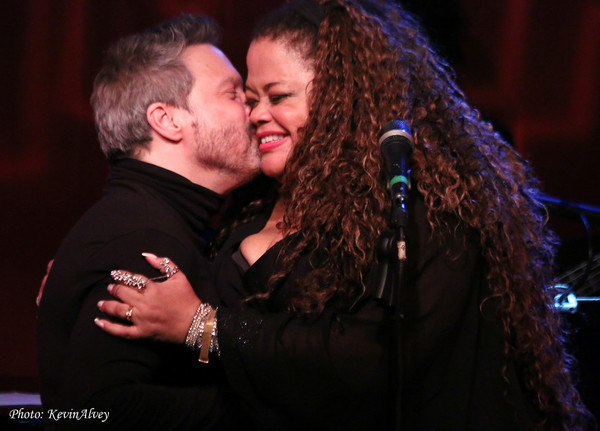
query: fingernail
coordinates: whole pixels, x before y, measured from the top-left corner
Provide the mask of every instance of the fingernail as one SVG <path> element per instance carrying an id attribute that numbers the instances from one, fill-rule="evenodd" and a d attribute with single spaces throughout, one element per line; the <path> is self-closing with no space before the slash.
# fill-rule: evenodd
<path id="1" fill-rule="evenodd" d="M 103 306 L 104 302 L 102 299 L 101 302 L 100 300 L 97 304 L 97 307 L 100 308 Z"/>
<path id="2" fill-rule="evenodd" d="M 94 321 L 94 323 L 98 326 L 102 328 L 104 327 L 104 323 L 98 318 L 95 318 Z"/>
<path id="3" fill-rule="evenodd" d="M 107 290 L 110 292 L 112 292 L 113 288 L 114 288 L 114 284 L 110 283 L 112 284 L 110 284 L 107 286 Z"/>
<path id="4" fill-rule="evenodd" d="M 145 253 L 142 253 L 142 256 L 146 257 L 157 258 L 157 256 L 155 254 L 147 252 L 143 252 Z"/>

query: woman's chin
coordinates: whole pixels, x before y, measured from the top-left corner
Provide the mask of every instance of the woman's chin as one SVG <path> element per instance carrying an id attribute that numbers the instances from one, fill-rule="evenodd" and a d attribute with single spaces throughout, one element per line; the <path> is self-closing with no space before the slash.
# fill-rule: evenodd
<path id="1" fill-rule="evenodd" d="M 273 164 L 265 162 L 261 162 L 261 169 L 262 173 L 266 176 L 277 180 L 280 181 L 283 174 L 283 166 L 274 166 Z"/>

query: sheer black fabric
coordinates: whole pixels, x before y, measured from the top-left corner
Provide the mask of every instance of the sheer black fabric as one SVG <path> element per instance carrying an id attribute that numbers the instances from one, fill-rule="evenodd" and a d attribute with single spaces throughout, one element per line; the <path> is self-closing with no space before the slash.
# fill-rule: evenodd
<path id="1" fill-rule="evenodd" d="M 267 300 L 241 303 L 240 299 L 262 290 L 277 266 L 280 243 L 271 248 L 252 266 L 243 265 L 238 252 L 240 241 L 264 227 L 269 214 L 263 214 L 247 224 L 238 227 L 224 245 L 214 263 L 213 272 L 223 304 L 218 313 L 219 338 L 224 366 L 228 379 L 241 397 L 259 429 L 305 429 L 350 430 L 392 429 L 394 417 L 395 364 L 392 350 L 395 342 L 387 308 L 368 291 L 352 311 L 338 313 L 328 308 L 321 316 L 301 317 L 286 312 L 294 291 L 293 280 L 311 269 L 309 256 L 302 259 L 295 271 L 279 284 L 274 295 Z M 451 224 L 448 235 L 434 237 L 426 220 L 426 210 L 422 199 L 415 192 L 409 208 L 410 216 L 407 237 L 407 281 L 405 287 L 406 315 L 401 328 L 403 423 L 406 430 L 531 430 L 533 416 L 530 398 L 522 388 L 512 361 L 504 356 L 504 334 L 494 314 L 493 301 L 482 302 L 489 294 L 485 278 L 486 272 L 477 234 Z M 502 378 L 502 368 L 507 363 L 509 383 Z"/>

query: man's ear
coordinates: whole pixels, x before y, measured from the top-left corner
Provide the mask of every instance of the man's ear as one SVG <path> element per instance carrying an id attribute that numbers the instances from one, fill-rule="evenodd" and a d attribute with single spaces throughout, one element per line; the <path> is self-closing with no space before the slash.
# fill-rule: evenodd
<path id="1" fill-rule="evenodd" d="M 174 107 L 161 102 L 154 102 L 147 109 L 147 120 L 153 130 L 167 141 L 178 142 L 183 138 L 181 119 L 179 113 L 180 109 Z"/>

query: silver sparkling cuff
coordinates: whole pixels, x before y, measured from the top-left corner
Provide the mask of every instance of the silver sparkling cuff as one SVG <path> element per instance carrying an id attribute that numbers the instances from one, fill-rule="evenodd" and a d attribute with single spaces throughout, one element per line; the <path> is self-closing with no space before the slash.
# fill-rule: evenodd
<path id="1" fill-rule="evenodd" d="M 193 351 L 200 354 L 199 361 L 203 362 L 207 362 L 207 358 L 203 358 L 206 352 L 219 356 L 220 352 L 218 341 L 218 337 L 216 311 L 207 303 L 201 303 L 197 309 L 185 339 L 185 345 Z M 204 329 L 208 322 L 211 326 L 210 338 L 204 336 Z M 203 349 L 203 345 L 208 341 L 209 345 Z M 208 319 L 212 316 L 212 320 Z"/>

